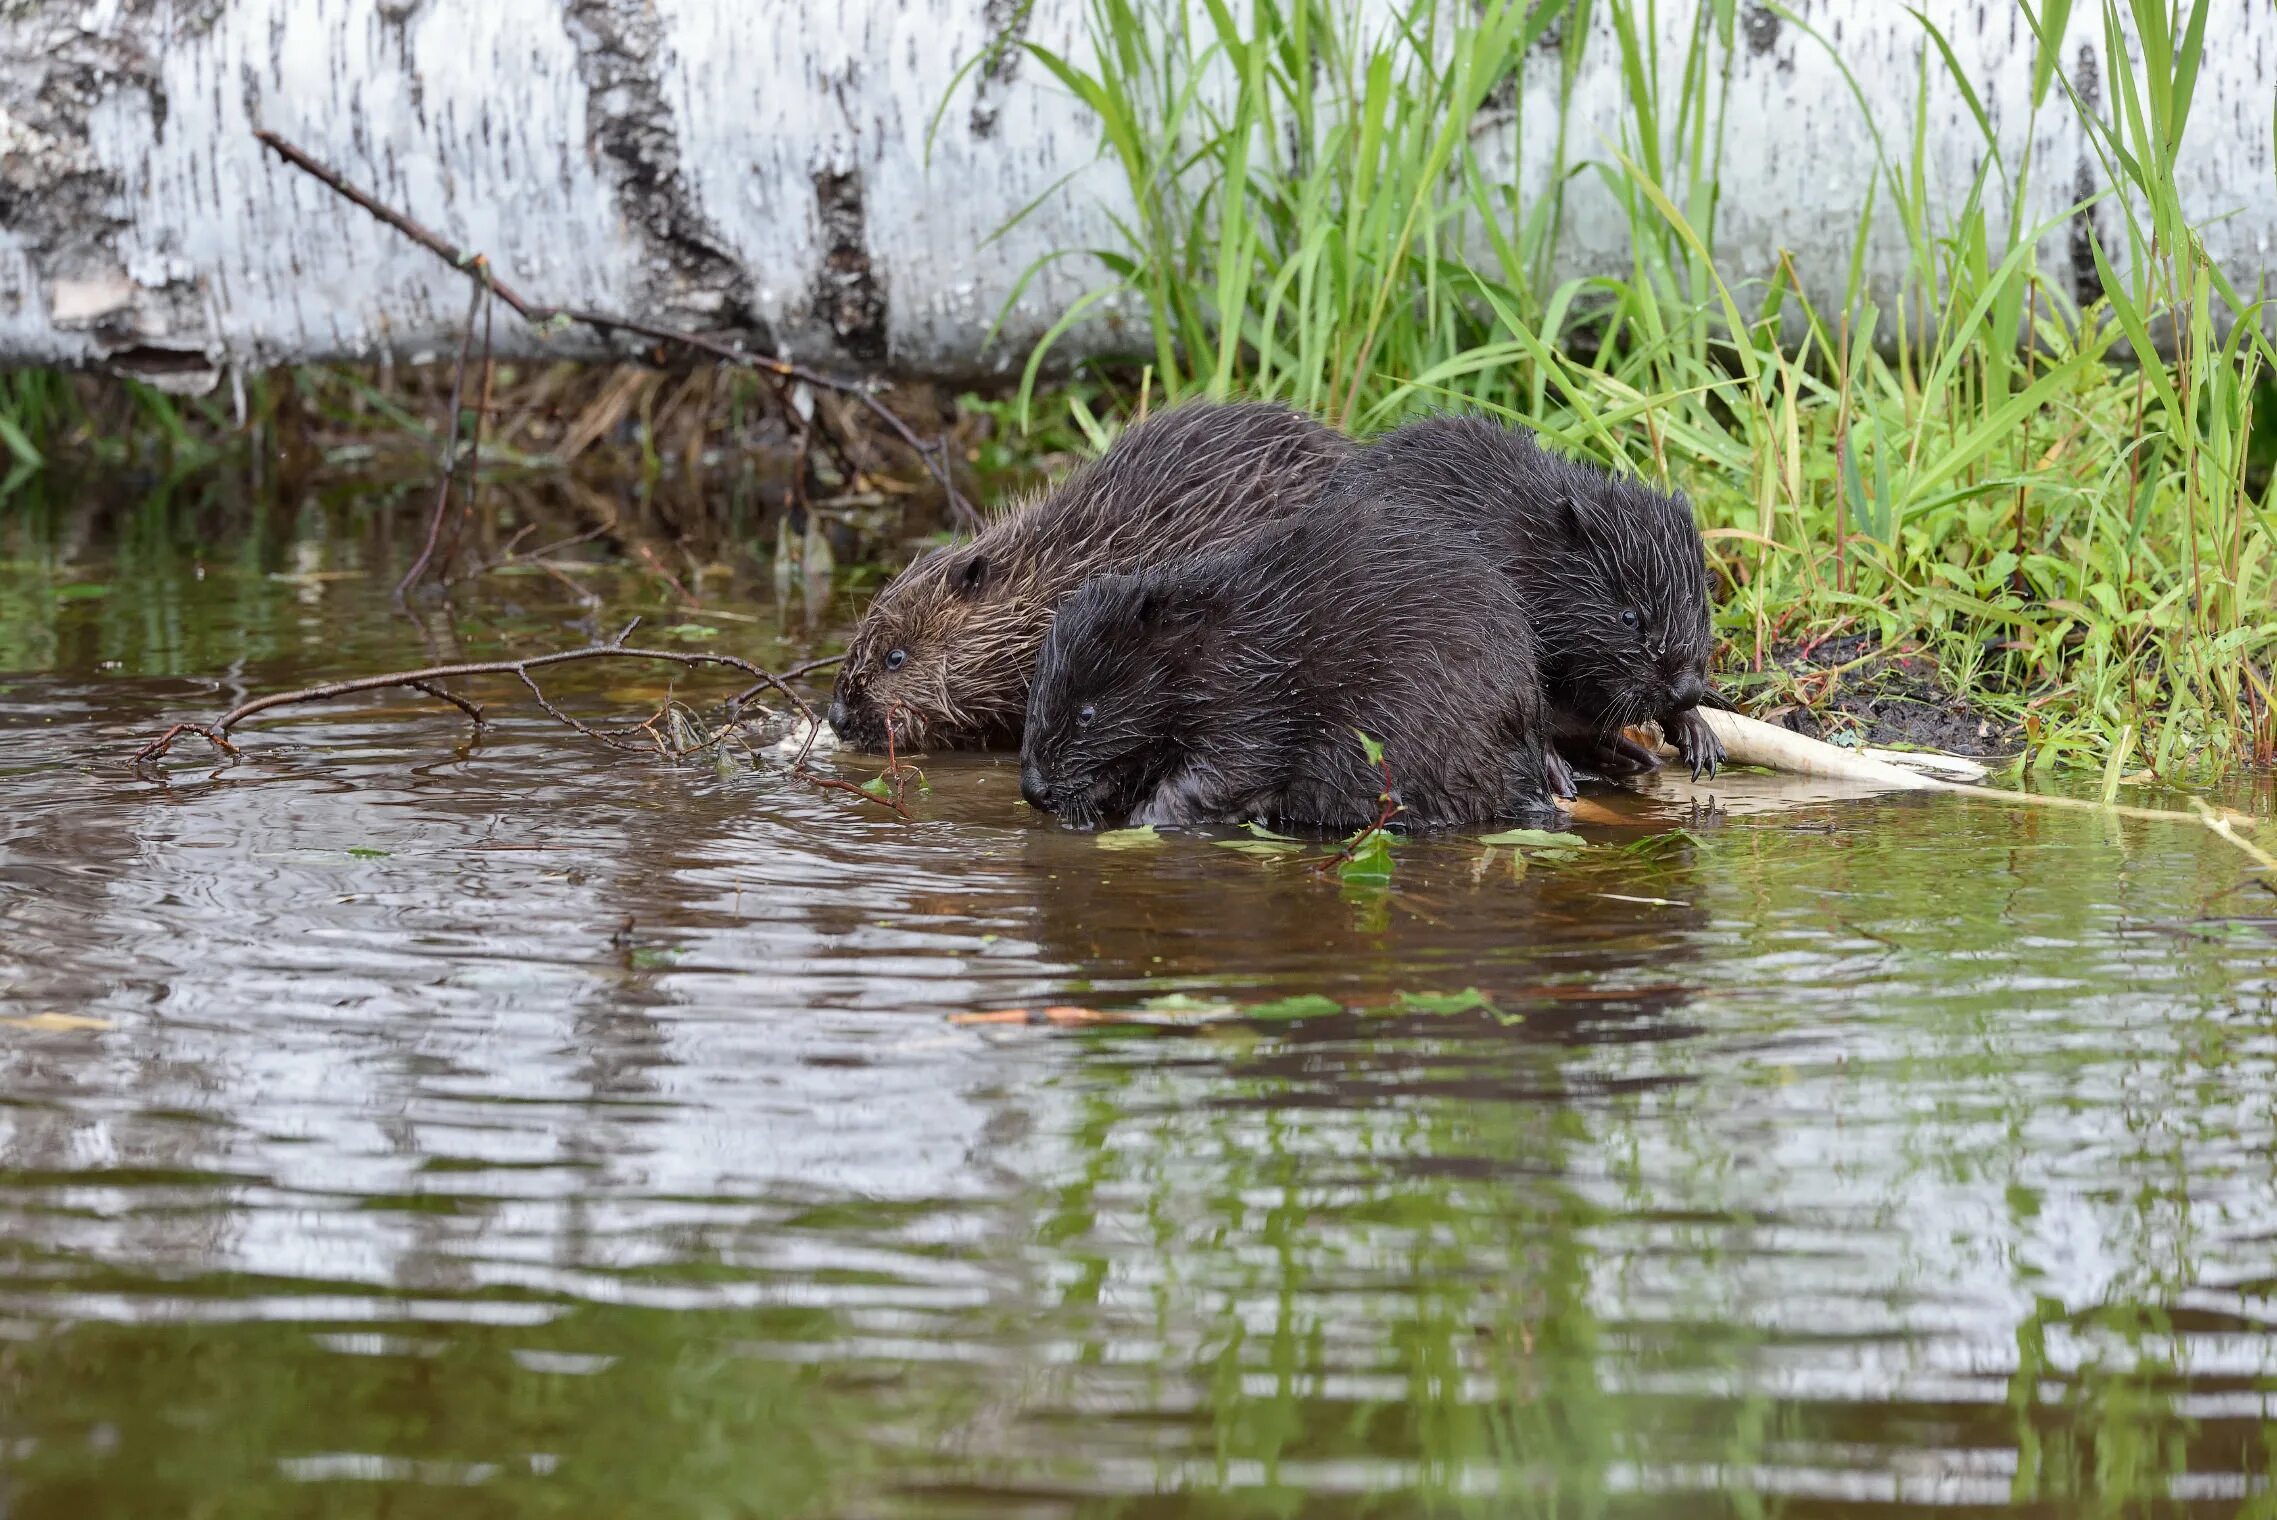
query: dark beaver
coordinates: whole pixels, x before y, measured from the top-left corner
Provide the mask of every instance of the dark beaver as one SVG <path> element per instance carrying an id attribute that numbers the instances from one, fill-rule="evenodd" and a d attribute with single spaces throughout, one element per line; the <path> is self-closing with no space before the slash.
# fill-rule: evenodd
<path id="1" fill-rule="evenodd" d="M 1404 425 L 1355 453 L 1323 494 L 1330 500 L 1369 500 L 1394 509 L 1439 515 L 1466 529 L 1519 586 L 1535 634 L 1551 723 L 1566 751 L 1606 774 L 1626 774 L 1654 768 L 1656 758 L 1620 734 L 1625 725 L 1655 719 L 1696 776 L 1716 772 L 1723 748 L 1696 709 L 1709 696 L 1708 663 L 1713 650 L 1702 543 L 1687 501 L 1550 454 L 1528 434 L 1480 417 L 1436 416 Z M 1570 779 L 1554 764 L 1553 784 L 1570 796 Z"/>
<path id="2" fill-rule="evenodd" d="M 884 749 L 889 714 L 901 747 L 981 747 L 1018 742 L 1034 660 L 1060 600 L 1096 573 L 1139 569 L 1221 544 L 1254 526 L 1304 511 L 1353 446 L 1342 435 L 1285 406 L 1248 403 L 1184 405 L 1140 423 L 1044 498 L 998 519 L 969 542 L 947 546 L 918 560 L 879 593 L 855 631 L 833 693 L 829 720 L 841 738 L 862 748 Z"/>
<path id="3" fill-rule="evenodd" d="M 1124 818 L 1135 826 L 1251 821 L 1310 831 L 1347 832 L 1375 821 L 1384 782 L 1358 737 L 1362 732 L 1382 743 L 1406 829 L 1442 828 L 1515 817 L 1551 822 L 1535 646 L 1518 590 L 1460 528 L 1428 515 L 1348 503 L 1259 530 L 1231 548 L 1151 570 L 1095 578 L 1063 604 L 1037 661 L 1022 750 L 1022 796 L 1077 828 Z"/>

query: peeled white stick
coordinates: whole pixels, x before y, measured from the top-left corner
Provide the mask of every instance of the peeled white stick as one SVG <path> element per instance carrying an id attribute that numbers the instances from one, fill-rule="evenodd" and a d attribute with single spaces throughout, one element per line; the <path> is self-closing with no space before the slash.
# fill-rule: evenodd
<path id="1" fill-rule="evenodd" d="M 1906 790 L 1933 790 L 1993 803 L 2083 811 L 2147 820 L 2200 824 L 2253 859 L 2262 872 L 2277 877 L 2277 858 L 2241 833 L 2255 827 L 2255 819 L 2233 811 L 2216 809 L 2193 797 L 2193 813 L 2138 807 L 2099 800 L 2014 791 L 1932 778 L 1859 752 L 1845 750 L 1733 712 L 1703 708 L 1698 711 L 1724 743 L 1727 762 L 1810 776 L 1852 780 Z"/>
<path id="2" fill-rule="evenodd" d="M 1966 782 L 1981 782 L 1989 775 L 1987 767 L 1976 761 L 1965 757 L 1937 752 L 1903 751 L 1867 746 L 1857 752 L 1868 757 L 1950 780 Z"/>
<path id="3" fill-rule="evenodd" d="M 1697 710 L 1724 745 L 1727 763 L 1756 766 L 1792 774 L 1858 781 L 1896 789 L 1915 790 L 1941 789 L 1941 783 L 1908 768 L 1798 734 L 1785 728 L 1733 712 L 1703 707 Z"/>

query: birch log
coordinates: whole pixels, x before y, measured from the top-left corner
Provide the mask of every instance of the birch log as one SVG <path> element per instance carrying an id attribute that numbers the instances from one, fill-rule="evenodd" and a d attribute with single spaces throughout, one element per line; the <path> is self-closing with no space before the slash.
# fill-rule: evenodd
<path id="1" fill-rule="evenodd" d="M 266 124 L 497 265 L 539 301 L 615 309 L 733 334 L 788 357 L 850 369 L 963 378 L 1006 370 L 1101 272 L 1085 257 L 1059 261 L 1026 287 L 993 343 L 983 341 L 1023 271 L 1044 254 L 1109 246 L 1129 196 L 1087 112 L 1016 46 L 1027 41 L 1087 60 L 1086 0 L 12 0 L 0 10 L 0 363 L 101 364 L 195 390 L 229 364 L 435 354 L 450 343 L 465 304 L 459 276 L 261 153 L 251 130 Z M 1876 159 L 1858 104 L 1830 55 L 1796 23 L 1747 3 L 1733 54 L 1718 244 L 1738 277 L 1767 275 L 1785 248 L 1821 293 L 1840 289 Z M 2267 0 L 2218 0 L 2185 159 L 2186 187 L 2207 226 L 2207 248 L 2244 288 L 2277 269 L 2270 118 L 2277 11 Z M 2032 218 L 2050 215 L 2101 184 L 2085 132 L 2060 97 L 2030 117 L 2031 35 L 2014 0 L 1922 0 L 1976 85 L 2011 161 L 2032 141 Z M 1795 0 L 1791 8 L 1839 49 L 1893 147 L 1909 134 L 1925 35 L 1907 7 L 1882 0 Z M 1486 158 L 1531 197 L 1548 179 L 1559 61 L 1538 50 L 1472 127 Z M 1932 54 L 1928 74 L 1928 173 L 1935 194 L 1959 201 L 1983 148 L 1974 118 Z M 1626 224 L 1592 175 L 1574 180 L 1558 276 L 1629 269 Z M 1615 46 L 1596 36 L 1576 85 L 1568 140 L 1583 158 L 1619 140 L 1628 111 Z M 2064 63 L 2082 93 L 2101 99 L 2100 29 L 2080 6 Z M 2050 260 L 2086 296 L 2095 273 L 2078 228 L 2050 235 Z M 602 353 L 591 333 L 534 334 L 508 323 L 507 350 Z M 1694 7 L 1657 7 L 1670 100 Z M 1899 229 L 1885 216 L 1867 264 L 1884 293 L 1905 265 Z M 1070 350 L 1128 347 L 1132 313 L 1104 309 Z M 1396 0 L 1344 0 L 1380 26 Z M 1041 199 L 1033 216 L 991 241 L 1013 214 Z"/>

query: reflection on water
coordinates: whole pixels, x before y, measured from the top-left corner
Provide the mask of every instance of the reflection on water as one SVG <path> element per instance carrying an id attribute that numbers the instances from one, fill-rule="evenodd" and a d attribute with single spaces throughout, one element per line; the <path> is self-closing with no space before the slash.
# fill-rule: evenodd
<path id="1" fill-rule="evenodd" d="M 1030 816 L 1003 760 L 938 760 L 915 824 L 751 770 L 674 769 L 576 743 L 517 707 L 479 739 L 453 713 L 383 698 L 260 728 L 244 765 L 141 781 L 105 766 L 165 721 L 262 689 L 422 660 L 422 634 L 388 613 L 353 540 L 311 533 L 217 556 L 152 533 L 75 554 L 34 532 L 0 540 L 0 1251 L 0 1494 L 9 1513 L 1560 1514 L 1994 1512 L 2266 1512 L 2277 1370 L 2277 909 L 2205 831 L 1890 797 L 1689 805 L 1647 796 L 1562 859 L 1445 840 L 1402 847 L 1395 892 L 1351 893 L 1294 861 L 1195 838 L 1112 852 Z M 1245 1002 L 1323 993 L 1349 1011 L 1311 1019 L 1075 1031 L 951 1025 L 954 1011 L 1184 994 Z M 582 610 L 549 581 L 487 583 L 446 636 L 473 650 L 574 640 Z M 723 589 L 716 645 L 775 660 L 806 630 L 763 586 Z M 595 707 L 655 701 L 666 677 L 618 672 L 566 688 Z M 1487 1006 L 1397 1012 L 1398 996 L 1473 989 Z"/>

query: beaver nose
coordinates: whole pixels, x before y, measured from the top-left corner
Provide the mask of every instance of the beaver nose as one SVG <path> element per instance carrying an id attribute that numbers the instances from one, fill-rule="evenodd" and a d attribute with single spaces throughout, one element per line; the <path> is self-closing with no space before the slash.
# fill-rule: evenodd
<path id="1" fill-rule="evenodd" d="M 847 711 L 842 700 L 835 697 L 830 703 L 826 713 L 826 719 L 834 732 L 843 738 L 848 719 Z"/>
<path id="2" fill-rule="evenodd" d="M 1706 696 L 1705 683 L 1697 673 L 1687 672 L 1677 677 L 1670 687 L 1671 706 L 1679 710 L 1697 707 Z"/>
<path id="3" fill-rule="evenodd" d="M 1041 811 L 1050 811 L 1048 787 L 1042 774 L 1034 767 L 1024 763 L 1021 768 L 1020 787 L 1022 798 L 1031 807 Z"/>

